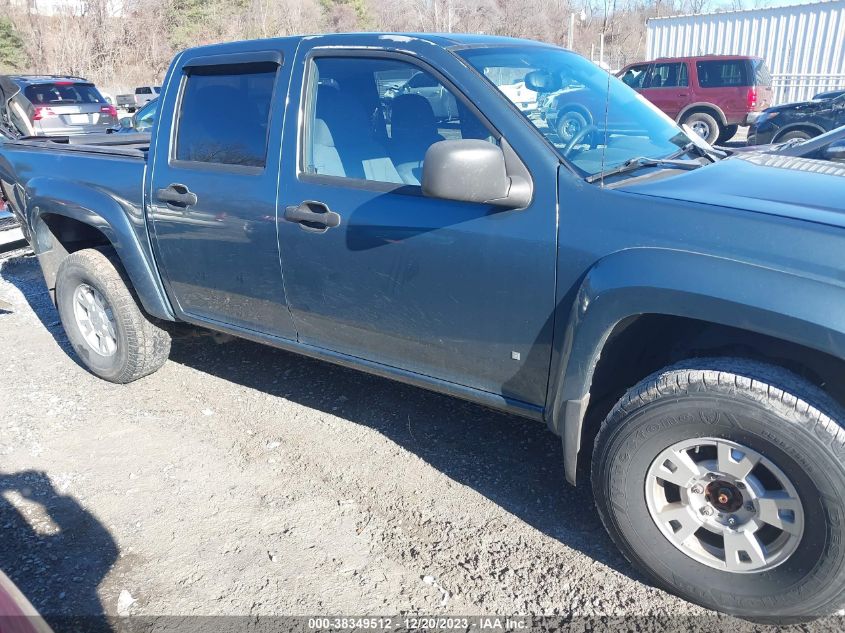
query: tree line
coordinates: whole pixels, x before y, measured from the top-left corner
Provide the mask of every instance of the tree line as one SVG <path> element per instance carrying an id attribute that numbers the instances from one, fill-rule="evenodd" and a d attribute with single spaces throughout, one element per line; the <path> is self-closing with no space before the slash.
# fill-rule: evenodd
<path id="1" fill-rule="evenodd" d="M 85 77 L 107 90 L 126 91 L 137 85 L 159 84 L 174 53 L 186 47 L 221 41 L 340 31 L 468 32 L 536 39 L 566 46 L 571 42 L 574 50 L 597 61 L 602 51 L 604 60 L 612 69 L 642 58 L 645 53 L 647 20 L 652 17 L 707 11 L 714 0 L 66 0 L 66 4 L 39 5 L 39 0 L 0 0 L 0 72 L 67 74 Z M 732 0 L 719 8 L 742 8 L 742 0 Z"/>

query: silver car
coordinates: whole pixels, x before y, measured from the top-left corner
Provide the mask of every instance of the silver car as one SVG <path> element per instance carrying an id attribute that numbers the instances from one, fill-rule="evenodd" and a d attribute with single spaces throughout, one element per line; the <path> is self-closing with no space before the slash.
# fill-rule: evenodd
<path id="1" fill-rule="evenodd" d="M 97 132 L 104 133 L 118 123 L 116 108 L 107 102 L 93 83 L 79 77 L 6 75 L 0 77 L 0 116 L 22 136 L 66 136 Z"/>

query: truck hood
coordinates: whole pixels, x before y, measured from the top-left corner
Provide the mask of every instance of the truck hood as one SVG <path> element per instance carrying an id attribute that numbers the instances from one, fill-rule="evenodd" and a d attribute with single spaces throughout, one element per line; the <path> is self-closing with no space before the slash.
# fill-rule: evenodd
<path id="1" fill-rule="evenodd" d="M 794 218 L 831 225 L 845 227 L 845 165 L 832 162 L 759 152 L 749 152 L 736 155 L 705 167 L 667 178 L 639 180 L 616 188 L 638 194 Z"/>

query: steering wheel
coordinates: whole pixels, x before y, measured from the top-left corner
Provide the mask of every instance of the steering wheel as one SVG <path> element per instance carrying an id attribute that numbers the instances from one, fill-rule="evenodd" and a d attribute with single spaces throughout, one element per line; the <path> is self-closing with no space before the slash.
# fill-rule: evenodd
<path id="1" fill-rule="evenodd" d="M 588 134 L 598 131 L 598 127 L 593 124 L 589 124 L 573 135 L 573 136 L 567 143 L 562 151 L 563 156 L 568 156 L 574 147 L 587 137 Z"/>

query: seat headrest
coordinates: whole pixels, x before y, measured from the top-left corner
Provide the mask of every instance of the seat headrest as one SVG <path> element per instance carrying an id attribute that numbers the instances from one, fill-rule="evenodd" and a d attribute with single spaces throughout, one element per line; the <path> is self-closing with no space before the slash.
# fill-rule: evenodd
<path id="1" fill-rule="evenodd" d="M 425 97 L 415 94 L 403 94 L 393 98 L 391 117 L 391 135 L 394 140 L 397 136 L 410 135 L 424 136 L 437 133 L 437 124 L 432 106 Z"/>

